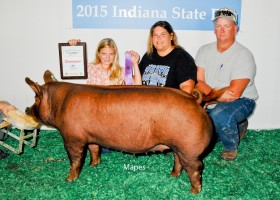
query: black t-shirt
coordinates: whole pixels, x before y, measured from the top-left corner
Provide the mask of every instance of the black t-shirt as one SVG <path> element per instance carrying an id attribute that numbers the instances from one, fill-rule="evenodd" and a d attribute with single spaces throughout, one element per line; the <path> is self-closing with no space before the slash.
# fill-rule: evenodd
<path id="1" fill-rule="evenodd" d="M 181 47 L 177 47 L 172 50 L 169 54 L 163 57 L 159 56 L 156 50 L 154 50 L 152 55 L 153 56 L 149 57 L 146 52 L 139 64 L 139 68 L 142 76 L 142 84 L 144 85 L 157 86 L 170 87 L 179 89 L 179 85 L 184 82 L 190 79 L 197 81 L 197 68 L 194 61 L 193 57 Z"/>

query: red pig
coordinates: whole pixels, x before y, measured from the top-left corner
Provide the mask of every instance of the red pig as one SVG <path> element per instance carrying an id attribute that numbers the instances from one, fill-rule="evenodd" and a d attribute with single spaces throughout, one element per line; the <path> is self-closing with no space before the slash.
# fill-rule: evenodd
<path id="1" fill-rule="evenodd" d="M 207 114 L 200 105 L 196 102 L 196 98 L 180 90 L 171 88 L 144 86 L 98 86 L 61 82 L 55 81 L 51 72 L 47 70 L 44 75 L 45 85 L 39 85 L 28 78 L 24 79 L 36 94 L 34 105 L 27 110 L 27 114 L 31 115 L 38 119 L 42 124 L 48 125 L 58 129 L 64 141 L 64 145 L 70 161 L 70 170 L 67 177 L 67 181 L 71 182 L 78 178 L 82 168 L 87 149 L 89 149 L 91 158 L 90 166 L 96 166 L 101 162 L 99 145 L 113 149 L 134 154 L 157 151 L 162 151 L 166 149 L 171 149 L 174 153 L 174 165 L 170 176 L 179 176 L 183 169 L 187 172 L 191 185 L 191 193 L 195 194 L 201 191 L 202 184 L 201 179 L 203 165 L 200 156 L 209 145 L 212 135 L 212 123 Z"/>

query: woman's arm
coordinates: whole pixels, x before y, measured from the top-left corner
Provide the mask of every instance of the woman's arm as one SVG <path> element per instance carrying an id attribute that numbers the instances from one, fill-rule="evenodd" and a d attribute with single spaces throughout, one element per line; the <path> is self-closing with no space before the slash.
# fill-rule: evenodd
<path id="1" fill-rule="evenodd" d="M 195 83 L 195 81 L 190 79 L 184 82 L 179 85 L 180 89 L 190 94 L 191 94 L 192 91 L 194 87 Z"/>

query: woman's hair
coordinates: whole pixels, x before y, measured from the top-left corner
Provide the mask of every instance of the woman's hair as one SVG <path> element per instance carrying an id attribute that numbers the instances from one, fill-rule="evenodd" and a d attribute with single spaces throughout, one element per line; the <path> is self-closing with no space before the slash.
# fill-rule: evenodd
<path id="1" fill-rule="evenodd" d="M 179 47 L 176 34 L 173 29 L 171 25 L 166 21 L 158 21 L 150 28 L 150 32 L 148 40 L 148 44 L 147 51 L 148 56 L 151 56 L 154 50 L 153 41 L 152 41 L 154 29 L 157 27 L 161 27 L 165 29 L 168 33 L 173 35 L 173 39 L 171 41 L 171 45 L 175 47 Z"/>
<path id="2" fill-rule="evenodd" d="M 93 62 L 93 64 L 97 64 L 101 63 L 101 61 L 98 54 L 99 54 L 101 49 L 108 47 L 113 49 L 115 54 L 115 58 L 109 69 L 110 71 L 110 81 L 121 81 L 117 84 L 122 84 L 122 72 L 123 72 L 121 67 L 119 64 L 119 54 L 117 46 L 113 39 L 109 38 L 103 38 L 99 43 L 95 53 L 95 59 Z"/>

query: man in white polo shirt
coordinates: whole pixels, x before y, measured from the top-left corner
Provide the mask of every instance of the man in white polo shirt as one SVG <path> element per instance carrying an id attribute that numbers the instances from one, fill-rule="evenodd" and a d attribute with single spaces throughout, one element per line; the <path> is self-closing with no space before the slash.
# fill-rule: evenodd
<path id="1" fill-rule="evenodd" d="M 235 37 L 238 31 L 237 17 L 237 13 L 233 10 L 227 8 L 223 8 L 215 11 L 214 26 L 214 31 L 217 41 L 203 46 L 198 51 L 195 61 L 198 68 L 197 73 L 198 87 L 206 94 L 210 93 L 212 89 L 226 88 L 226 90 L 218 100 L 218 104 L 211 105 L 207 106 L 207 111 L 213 121 L 218 138 L 222 143 L 224 148 L 221 157 L 226 160 L 234 160 L 237 155 L 238 147 L 240 140 L 244 137 L 248 124 L 247 118 L 253 113 L 258 95 L 255 85 L 254 80 L 256 72 L 256 66 L 252 52 L 235 40 Z"/>

